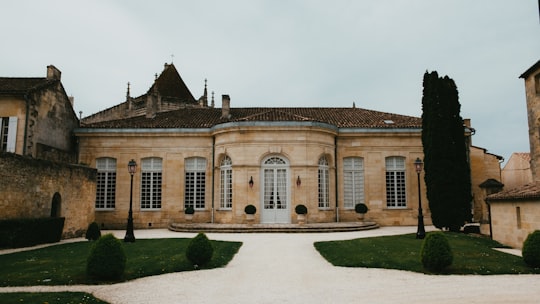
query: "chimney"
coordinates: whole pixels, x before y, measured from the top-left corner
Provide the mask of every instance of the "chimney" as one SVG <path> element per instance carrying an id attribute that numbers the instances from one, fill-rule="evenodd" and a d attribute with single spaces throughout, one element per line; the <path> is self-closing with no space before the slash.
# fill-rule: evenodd
<path id="1" fill-rule="evenodd" d="M 56 67 L 52 65 L 48 65 L 50 66 L 47 66 L 47 77 L 45 77 L 49 80 L 54 80 L 52 79 L 59 80 L 61 79 L 61 71 L 56 68 Z"/>
<path id="2" fill-rule="evenodd" d="M 230 99 L 229 95 L 222 95 L 222 114 L 221 118 L 223 119 L 227 119 L 230 118 Z"/>

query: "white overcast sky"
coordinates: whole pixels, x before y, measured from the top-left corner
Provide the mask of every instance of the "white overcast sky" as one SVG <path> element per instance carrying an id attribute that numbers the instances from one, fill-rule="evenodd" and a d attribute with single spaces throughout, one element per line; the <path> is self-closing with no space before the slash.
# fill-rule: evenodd
<path id="1" fill-rule="evenodd" d="M 232 107 L 292 106 L 297 107 L 350 107 L 354 101 L 357 107 L 406 115 L 421 116 L 422 78 L 426 69 L 453 78 L 458 86 L 462 117 L 471 119 L 476 132 L 472 143 L 508 160 L 512 152 L 529 152 L 524 82 L 518 76 L 540 59 L 540 29 L 538 0 L 378 0 L 286 1 L 282 0 L 120 1 L 22 1 L 3 1 L 0 5 L 1 18 L 0 77 L 45 77 L 47 65 L 53 64 L 62 71 L 62 82 L 68 95 L 75 96 L 75 112 L 83 111 L 83 117 L 124 102 L 128 81 L 133 96 L 143 95 L 152 84 L 156 73 L 161 73 L 164 63 L 173 62 L 196 99 L 202 95 L 206 77 L 209 91 L 215 91 L 216 106 L 221 107 L 221 94 L 230 94 Z"/>

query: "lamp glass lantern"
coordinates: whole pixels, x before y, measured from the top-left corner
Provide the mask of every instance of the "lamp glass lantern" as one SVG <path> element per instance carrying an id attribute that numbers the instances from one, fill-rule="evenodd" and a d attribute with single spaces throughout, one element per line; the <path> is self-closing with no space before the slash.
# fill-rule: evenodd
<path id="1" fill-rule="evenodd" d="M 417 158 L 414 163 L 415 168 L 416 172 L 416 173 L 420 173 L 423 169 L 423 163 L 421 159 L 419 158 Z"/>

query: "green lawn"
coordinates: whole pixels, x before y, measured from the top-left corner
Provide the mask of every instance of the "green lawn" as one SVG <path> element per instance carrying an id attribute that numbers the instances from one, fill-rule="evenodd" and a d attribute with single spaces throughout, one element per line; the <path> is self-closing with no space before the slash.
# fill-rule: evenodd
<path id="1" fill-rule="evenodd" d="M 106 304 L 109 302 L 105 302 L 98 299 L 89 294 L 81 292 L 62 292 L 38 293 L 20 292 L 15 293 L 0 293 L 0 302 L 3 304 L 10 304 L 33 303 L 51 303 L 74 304 Z"/>
<path id="2" fill-rule="evenodd" d="M 380 268 L 404 270 L 425 273 L 430 273 L 423 269 L 420 259 L 420 253 L 422 241 L 415 238 L 415 234 L 366 238 L 342 241 L 316 242 L 315 247 L 322 256 L 335 266 Z M 443 274 L 478 274 L 482 275 L 501 274 L 540 274 L 540 269 L 529 268 L 520 257 L 500 252 L 491 248 L 504 247 L 500 244 L 485 237 L 449 232 L 446 234 L 453 252 L 454 258 L 453 264 Z"/>
<path id="3" fill-rule="evenodd" d="M 0 286 L 64 285 L 112 283 L 110 282 L 97 282 L 86 276 L 86 260 L 90 252 L 92 241 L 79 242 L 57 245 L 29 251 L 0 255 Z M 167 273 L 193 270 L 193 265 L 185 258 L 185 251 L 190 239 L 170 238 L 172 239 L 140 239 L 133 243 L 123 243 L 127 258 L 126 270 L 122 281 L 148 276 Z M 214 254 L 210 263 L 201 268 L 205 269 L 226 266 L 239 249 L 242 243 L 237 242 L 211 241 L 214 247 Z"/>

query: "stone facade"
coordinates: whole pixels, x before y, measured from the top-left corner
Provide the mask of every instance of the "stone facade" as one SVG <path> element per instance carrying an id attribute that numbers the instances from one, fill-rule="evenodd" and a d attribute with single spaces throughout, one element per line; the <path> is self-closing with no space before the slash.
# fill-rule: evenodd
<path id="1" fill-rule="evenodd" d="M 6 151 L 37 158 L 72 163 L 76 163 L 76 143 L 72 131 L 79 126 L 79 121 L 72 107 L 72 99 L 67 96 L 61 82 L 61 72 L 53 66 L 47 66 L 47 77 L 41 78 L 0 78 L 0 117 L 9 118 L 16 118 L 16 139 L 14 151 Z"/>
<path id="2" fill-rule="evenodd" d="M 499 201 L 490 201 L 492 216 L 492 235 L 494 239 L 503 244 L 511 246 L 515 248 L 522 248 L 523 243 L 529 234 L 536 230 L 540 230 L 540 201 L 537 199 L 527 199 L 523 200 Z"/>
<path id="3" fill-rule="evenodd" d="M 133 206 L 135 227 L 165 227 L 172 222 L 184 222 L 185 159 L 199 157 L 206 160 L 206 204 L 204 208 L 195 212 L 193 222 L 245 223 L 244 207 L 250 203 L 257 207 L 255 222 L 260 222 L 263 198 L 264 160 L 269 156 L 277 156 L 287 160 L 288 222 L 296 222 L 294 207 L 298 204 L 305 204 L 308 208 L 307 222 L 356 221 L 355 209 L 343 207 L 343 159 L 350 156 L 363 158 L 365 180 L 364 184 L 365 202 L 370 209 L 366 217 L 382 225 L 415 225 L 417 221 L 418 197 L 416 175 L 413 163 L 417 157 L 423 157 L 419 131 L 360 134 L 339 134 L 336 130 L 308 125 L 268 126 L 231 126 L 203 132 L 180 132 L 176 133 L 140 132 L 115 134 L 111 132 L 97 130 L 86 133 L 81 129 L 77 134 L 80 140 L 80 161 L 95 168 L 97 158 L 110 157 L 117 160 L 116 187 L 116 206 L 114 210 L 96 211 L 96 221 L 108 228 L 124 228 L 129 206 L 130 177 L 126 165 L 132 158 L 140 164 L 143 158 L 154 157 L 162 158 L 163 166 L 162 202 L 160 210 L 142 210 L 139 203 L 141 196 L 141 170 L 134 175 Z M 407 207 L 394 209 L 386 207 L 385 158 L 392 156 L 404 157 L 406 161 L 406 185 Z M 220 162 L 226 155 L 232 160 L 232 208 L 220 208 Z M 329 163 L 329 191 L 330 207 L 318 208 L 318 160 L 324 155 Z M 422 179 L 422 200 L 424 204 L 426 224 L 430 224 L 430 217 Z M 251 178 L 254 186 L 248 185 Z"/>
<path id="4" fill-rule="evenodd" d="M 511 157 L 508 160 L 502 170 L 502 182 L 505 186 L 506 189 L 511 189 L 519 187 L 530 183 L 533 181 L 532 174 L 530 166 L 530 153 L 512 153 Z"/>
<path id="5" fill-rule="evenodd" d="M 481 186 L 486 180 L 491 180 L 501 181 L 501 176 L 500 163 L 503 157 L 486 152 L 486 149 L 473 146 L 471 146 L 469 155 L 471 167 L 471 182 L 473 194 L 473 201 L 472 206 L 473 212 L 473 222 L 480 224 L 481 232 L 485 234 L 489 234 L 489 220 L 488 207 L 485 202 L 488 193 L 485 188 Z"/>
<path id="6" fill-rule="evenodd" d="M 534 181 L 540 181 L 540 60 L 519 77 L 524 79 L 526 100 L 528 119 L 528 124 L 531 162 L 531 170 Z"/>
<path id="7" fill-rule="evenodd" d="M 540 228 L 540 132 L 540 61 L 538 61 L 519 77 L 525 81 L 526 102 L 528 117 L 531 166 L 532 178 L 532 182 L 521 186 L 508 188 L 501 192 L 494 194 L 488 196 L 486 201 L 490 205 L 492 237 L 501 243 L 520 248 L 527 235 Z"/>
<path id="8" fill-rule="evenodd" d="M 30 158 L 10 153 L 0 153 L 0 189 L 2 189 L 0 197 L 0 218 L 4 219 L 17 218 L 35 218 L 55 216 L 60 217 L 65 217 L 65 221 L 63 233 L 64 238 L 82 236 L 89 223 L 94 220 L 95 184 L 96 172 L 93 168 Z"/>

